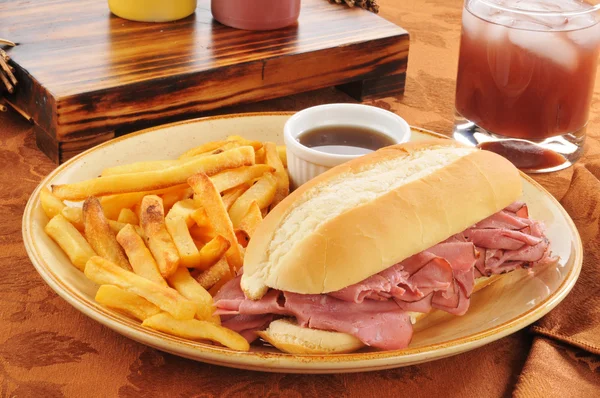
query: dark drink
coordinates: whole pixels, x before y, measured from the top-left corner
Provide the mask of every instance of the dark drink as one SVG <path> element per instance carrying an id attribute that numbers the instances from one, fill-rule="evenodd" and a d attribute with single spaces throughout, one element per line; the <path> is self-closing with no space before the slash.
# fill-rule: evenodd
<path id="1" fill-rule="evenodd" d="M 511 152 L 520 146 L 543 146 L 548 142 L 554 142 L 552 150 L 564 157 L 565 168 L 580 156 L 594 85 L 600 41 L 600 25 L 597 21 L 597 9 L 590 4 L 574 0 L 467 0 L 463 12 L 463 25 L 457 81 L 456 100 L 457 120 L 454 137 L 478 145 L 511 137 Z M 542 153 L 528 147 L 523 153 Z M 535 166 L 527 170 L 539 171 Z"/>

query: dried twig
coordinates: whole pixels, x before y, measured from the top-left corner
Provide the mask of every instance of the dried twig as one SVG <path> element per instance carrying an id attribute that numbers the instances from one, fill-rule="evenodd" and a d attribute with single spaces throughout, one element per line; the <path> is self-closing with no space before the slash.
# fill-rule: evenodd
<path id="1" fill-rule="evenodd" d="M 345 4 L 350 7 L 357 7 L 365 9 L 375 13 L 379 13 L 379 6 L 376 0 L 329 0 L 330 3 Z"/>
<path id="2" fill-rule="evenodd" d="M 2 85 L 5 87 L 6 91 L 10 93 L 14 93 L 14 87 L 17 83 L 17 80 L 14 74 L 14 68 L 7 63 L 11 59 L 4 50 L 0 49 L 0 80 L 2 84 L 0 88 L 0 95 L 2 92 Z M 4 39 L 0 39 L 0 45 L 15 46 L 15 43 Z M 0 104 L 0 111 L 6 111 L 6 107 L 2 101 Z M 2 99 L 0 96 L 0 102 Z"/>
<path id="3" fill-rule="evenodd" d="M 0 45 L 6 45 L 12 47 L 14 47 L 16 44 L 13 42 L 5 39 L 1 39 L 0 37 Z"/>
<path id="4" fill-rule="evenodd" d="M 0 72 L 0 79 L 6 88 L 7 91 L 12 94 L 13 92 L 14 94 L 14 88 L 10 81 L 8 79 L 4 74 Z"/>
<path id="5" fill-rule="evenodd" d="M 6 75 L 12 83 L 13 85 L 17 85 L 17 81 L 12 71 L 13 68 L 8 65 L 4 59 L 0 58 L 0 69 L 4 71 Z"/>

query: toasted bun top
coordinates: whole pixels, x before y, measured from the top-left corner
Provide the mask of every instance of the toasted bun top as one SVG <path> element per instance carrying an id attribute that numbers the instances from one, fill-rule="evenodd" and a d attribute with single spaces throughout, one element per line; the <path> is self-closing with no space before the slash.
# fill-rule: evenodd
<path id="1" fill-rule="evenodd" d="M 521 179 L 518 171 L 509 161 L 494 153 L 464 146 L 449 140 L 439 139 L 387 147 L 334 168 L 301 186 L 278 205 L 257 228 L 246 250 L 241 287 L 250 299 L 259 299 L 270 288 L 306 294 L 317 294 L 336 291 L 358 282 L 440 242 L 504 208 L 521 196 Z"/>

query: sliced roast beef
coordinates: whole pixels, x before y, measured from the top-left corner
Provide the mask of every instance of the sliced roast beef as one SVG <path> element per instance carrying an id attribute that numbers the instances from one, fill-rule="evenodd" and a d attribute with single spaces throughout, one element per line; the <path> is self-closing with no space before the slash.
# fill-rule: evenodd
<path id="1" fill-rule="evenodd" d="M 522 218 L 528 218 L 529 216 L 527 205 L 523 202 L 519 202 L 517 201 L 506 207 L 503 211 L 514 213 L 516 215 Z"/>
<path id="2" fill-rule="evenodd" d="M 445 242 L 437 245 L 425 251 L 410 257 L 400 263 L 410 275 L 408 280 L 412 286 L 412 290 L 403 295 L 394 297 L 395 302 L 406 311 L 423 312 L 428 312 L 434 307 L 459 316 L 465 313 L 469 305 L 469 298 L 473 289 L 473 268 L 478 256 L 472 243 L 462 242 Z"/>
<path id="3" fill-rule="evenodd" d="M 383 349 L 396 349 L 406 347 L 410 341 L 412 330 L 407 312 L 429 312 L 433 307 L 457 315 L 463 315 L 468 309 L 476 278 L 509 272 L 517 268 L 547 263 L 554 260 L 550 255 L 548 239 L 544 235 L 543 224 L 527 219 L 528 209 L 523 203 L 514 203 L 503 210 L 442 242 L 358 283 L 332 293 L 317 295 L 306 295 L 270 290 L 262 299 L 255 301 L 246 299 L 240 287 L 240 277 L 225 284 L 215 297 L 217 313 L 224 315 L 223 325 L 239 332 L 250 341 L 256 338 L 256 332 L 277 316 L 294 316 L 301 326 L 352 334 L 367 345 Z"/>
<path id="4" fill-rule="evenodd" d="M 220 289 L 215 299 L 218 297 L 218 303 L 216 314 L 221 315 L 238 314 L 253 315 L 269 313 L 274 314 L 286 314 L 283 306 L 279 301 L 280 295 L 277 290 L 271 290 L 259 300 L 255 301 L 251 300 L 247 300 L 241 288 L 240 283 L 241 275 L 230 281 Z"/>
<path id="5" fill-rule="evenodd" d="M 513 218 L 512 226 L 504 225 L 500 227 L 494 227 L 492 222 L 481 222 L 474 227 L 452 237 L 447 241 L 473 241 L 480 256 L 475 266 L 476 270 L 475 276 L 489 276 L 512 271 L 517 268 L 523 267 L 527 268 L 535 264 L 541 265 L 555 260 L 549 250 L 549 242 L 544 233 L 544 224 L 527 218 L 528 211 L 526 205 L 520 202 L 512 205 L 488 219 L 507 216 Z M 521 230 L 517 227 L 525 225 Z"/>
<path id="6" fill-rule="evenodd" d="M 390 281 L 378 274 L 376 274 L 368 278 L 361 282 L 340 290 L 336 292 L 330 293 L 330 295 L 339 299 L 351 302 L 361 303 L 367 297 L 373 300 L 388 300 L 391 296 L 391 291 L 393 286 Z"/>
<path id="7" fill-rule="evenodd" d="M 274 316 L 273 314 L 266 313 L 259 315 L 244 315 L 222 316 L 222 326 L 230 329 L 239 333 L 250 343 L 258 338 L 256 331 L 265 329 L 273 320 Z"/>
<path id="8" fill-rule="evenodd" d="M 427 251 L 439 257 L 446 259 L 451 265 L 453 270 L 469 271 L 473 267 L 474 263 L 479 255 L 473 243 L 467 242 L 442 242 L 428 249 Z"/>
<path id="9" fill-rule="evenodd" d="M 385 350 L 400 349 L 407 347 L 412 337 L 412 326 L 408 314 L 400 308 L 392 300 L 384 301 L 366 300 L 362 303 L 358 303 L 341 300 L 329 295 L 305 295 L 285 292 L 285 306 L 296 318 L 301 326 L 326 330 L 332 330 L 353 335 L 367 345 Z"/>
<path id="10" fill-rule="evenodd" d="M 496 228 L 516 230 L 520 230 L 526 227 L 531 224 L 531 220 L 527 218 L 519 217 L 516 213 L 508 211 L 505 209 L 481 221 L 474 226 L 476 228 Z"/>
<path id="11" fill-rule="evenodd" d="M 385 350 L 405 348 L 413 335 L 409 315 L 391 300 L 383 301 L 370 300 L 360 303 L 341 300 L 327 295 L 305 295 L 272 290 L 260 300 L 254 302 L 250 305 L 245 303 L 252 300 L 239 300 L 240 276 L 224 285 L 215 297 L 215 302 L 219 314 L 225 314 L 222 325 L 240 333 L 251 343 L 256 337 L 256 331 L 263 329 L 271 322 L 275 314 L 295 317 L 301 326 L 347 333 L 353 335 L 368 345 Z M 283 307 L 278 304 L 276 308 L 273 303 L 283 303 Z M 272 312 L 273 307 L 277 312 Z M 269 299 L 265 299 L 269 295 Z"/>
<path id="12" fill-rule="evenodd" d="M 542 239 L 520 231 L 505 229 L 488 229 L 470 228 L 462 233 L 466 240 L 473 243 L 476 247 L 480 247 L 492 249 L 517 250 L 526 245 L 531 246 L 540 243 Z"/>

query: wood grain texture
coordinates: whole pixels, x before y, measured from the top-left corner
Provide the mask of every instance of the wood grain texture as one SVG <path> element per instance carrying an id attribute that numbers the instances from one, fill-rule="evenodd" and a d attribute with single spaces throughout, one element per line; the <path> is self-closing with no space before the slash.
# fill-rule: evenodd
<path id="1" fill-rule="evenodd" d="M 200 0 L 195 15 L 176 22 L 151 24 L 127 21 L 110 14 L 106 2 L 95 0 L 45 0 L 37 1 L 7 0 L 0 3 L 0 35 L 10 37 L 20 44 L 10 52 L 23 85 L 9 100 L 32 116 L 38 126 L 47 133 L 45 151 L 55 159 L 63 143 L 81 141 L 73 146 L 85 150 L 93 134 L 105 135 L 108 131 L 127 132 L 152 124 L 193 116 L 212 109 L 283 96 L 324 87 L 366 80 L 376 81 L 386 76 L 403 76 L 407 65 L 409 38 L 406 31 L 378 16 L 364 10 L 343 7 L 320 0 L 304 0 L 298 25 L 274 31 L 254 32 L 237 30 L 221 25 L 212 19 L 209 0 Z M 371 84 L 369 90 L 354 90 L 359 100 L 363 91 L 370 97 L 403 92 L 403 84 Z"/>

